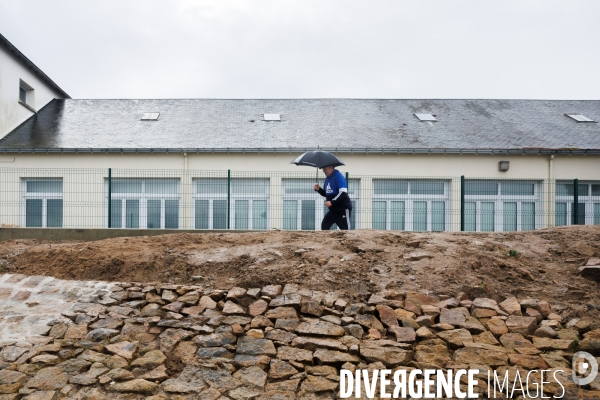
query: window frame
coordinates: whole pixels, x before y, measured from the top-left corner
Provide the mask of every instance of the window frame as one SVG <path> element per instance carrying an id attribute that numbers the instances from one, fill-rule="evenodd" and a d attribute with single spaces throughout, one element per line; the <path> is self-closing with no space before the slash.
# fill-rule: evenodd
<path id="1" fill-rule="evenodd" d="M 270 178 L 230 178 L 229 211 L 229 229 L 268 230 L 270 225 L 269 213 L 270 207 Z M 227 183 L 227 178 L 192 177 L 192 197 L 193 201 L 192 210 L 193 229 L 206 230 L 214 230 L 215 212 L 214 201 L 223 200 L 228 201 L 227 189 L 224 193 L 212 192 L 207 192 L 199 193 L 198 188 L 199 181 L 212 181 L 216 184 L 220 183 Z M 209 200 L 208 217 L 208 228 L 196 228 L 196 200 Z M 236 228 L 236 201 L 248 201 L 248 228 Z M 253 181 L 258 183 L 262 182 L 264 189 L 263 193 L 239 193 L 234 190 L 234 185 L 244 181 Z M 265 227 L 255 228 L 258 223 L 255 220 L 254 215 L 255 201 L 266 201 L 266 218 Z"/>
<path id="2" fill-rule="evenodd" d="M 121 201 L 121 220 L 120 227 L 114 227 L 111 223 L 111 228 L 118 229 L 181 229 L 182 224 L 181 199 L 181 178 L 138 178 L 120 177 L 118 178 L 112 178 L 112 185 L 117 181 L 141 181 L 141 192 L 117 192 L 111 191 L 111 201 Z M 176 182 L 176 193 L 146 193 L 146 183 L 153 180 L 168 181 Z M 148 200 L 160 200 L 161 204 L 160 211 L 160 227 L 156 227 L 148 228 Z M 177 227 L 170 228 L 166 228 L 166 200 L 178 200 L 177 213 Z M 127 227 L 127 200 L 139 200 L 138 217 L 138 227 Z M 105 178 L 105 212 L 104 225 L 108 228 L 108 178 Z"/>
<path id="3" fill-rule="evenodd" d="M 20 204 L 21 226 L 28 227 L 27 224 L 27 200 L 42 199 L 42 225 L 38 227 L 30 227 L 33 228 L 48 228 L 48 200 L 63 200 L 61 215 L 62 213 L 61 223 L 59 227 L 50 227 L 53 228 L 62 228 L 64 225 L 64 182 L 62 177 L 50 178 L 22 177 L 20 182 L 22 195 Z M 61 192 L 27 192 L 27 183 L 33 181 L 56 182 L 61 182 Z"/>
<path id="4" fill-rule="evenodd" d="M 464 203 L 475 203 L 475 208 L 476 228 L 474 232 L 514 232 L 523 231 L 523 203 L 534 203 L 534 225 L 533 230 L 537 229 L 542 226 L 543 221 L 542 216 L 542 208 L 541 181 L 537 180 L 516 180 L 510 179 L 498 180 L 468 179 L 467 182 L 492 182 L 498 185 L 496 195 L 483 195 L 465 194 L 464 199 Z M 503 194 L 503 184 L 513 183 L 515 182 L 533 184 L 533 195 L 523 195 Z M 494 203 L 494 229 L 491 231 L 482 231 L 482 222 L 481 203 Z M 505 203 L 517 203 L 516 214 L 517 218 L 515 231 L 504 231 L 504 220 L 505 216 L 504 209 Z"/>
<path id="5" fill-rule="evenodd" d="M 302 231 L 302 201 L 314 201 L 314 226 L 314 230 L 320 230 L 322 221 L 327 211 L 325 204 L 325 198 L 314 191 L 315 179 L 305 178 L 282 178 L 281 183 L 281 194 L 282 208 L 280 216 L 282 223 L 281 225 L 283 230 L 293 230 Z M 357 229 L 358 219 L 355 217 L 359 203 L 360 179 L 350 178 L 348 183 L 348 194 L 353 204 L 350 227 L 351 230 Z M 285 207 L 284 205 L 286 201 L 296 201 L 296 229 L 290 229 L 284 228 L 285 220 Z M 286 191 L 293 187 L 299 187 L 287 184 L 295 181 L 300 185 L 308 188 L 306 193 L 295 193 Z"/>
<path id="6" fill-rule="evenodd" d="M 379 229 L 374 227 L 375 221 L 373 217 L 374 207 L 374 202 L 386 202 L 385 215 L 385 230 L 392 230 L 392 202 L 404 202 L 404 231 L 414 231 L 415 223 L 415 202 L 426 202 L 426 231 L 432 231 L 434 223 L 433 218 L 433 202 L 444 202 L 444 232 L 451 223 L 451 213 L 448 212 L 450 203 L 450 189 L 451 181 L 444 179 L 400 179 L 378 178 L 372 180 L 373 189 L 372 202 L 372 218 L 371 227 L 374 229 Z M 408 182 L 407 193 L 403 194 L 390 194 L 392 193 L 378 194 L 375 193 L 375 181 L 385 181 Z M 430 183 L 443 183 L 443 194 L 413 194 L 412 185 L 417 182 L 421 183 L 425 182 Z"/>
<path id="7" fill-rule="evenodd" d="M 23 105 L 31 111 L 35 112 L 34 105 L 35 99 L 34 92 L 34 88 L 21 79 L 19 79 L 19 91 L 18 102 Z M 25 99 L 24 101 L 21 97 L 22 92 L 24 95 Z"/>
<path id="8" fill-rule="evenodd" d="M 587 195 L 583 195 L 579 194 L 578 199 L 578 204 L 583 204 L 585 209 L 584 214 L 584 222 L 578 225 L 600 225 L 600 216 L 595 214 L 596 205 L 600 203 L 600 195 L 593 195 L 592 185 L 600 185 L 600 181 L 587 180 L 578 182 L 579 186 L 584 185 L 587 187 Z M 574 195 L 563 195 L 555 194 L 555 226 L 572 226 L 573 216 Z M 566 202 L 566 224 L 564 225 L 556 223 L 556 207 L 558 203 L 565 204 Z M 571 180 L 557 180 L 555 183 L 555 193 L 558 193 L 558 184 L 568 184 L 572 185 L 575 183 Z"/>

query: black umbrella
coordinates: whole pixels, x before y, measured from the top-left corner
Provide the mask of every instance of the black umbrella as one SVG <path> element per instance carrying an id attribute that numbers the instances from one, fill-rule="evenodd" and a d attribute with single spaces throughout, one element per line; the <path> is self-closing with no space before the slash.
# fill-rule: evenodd
<path id="1" fill-rule="evenodd" d="M 338 166 L 345 165 L 340 159 L 333 154 L 329 152 L 323 151 L 317 150 L 319 151 L 310 151 L 303 154 L 294 159 L 291 163 L 301 166 L 311 166 L 317 168 L 317 182 L 318 180 L 318 169 L 327 166 Z"/>

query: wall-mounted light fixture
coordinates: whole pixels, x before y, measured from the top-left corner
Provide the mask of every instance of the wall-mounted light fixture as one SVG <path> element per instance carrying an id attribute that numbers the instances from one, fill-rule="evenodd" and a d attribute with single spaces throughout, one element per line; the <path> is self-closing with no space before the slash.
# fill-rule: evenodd
<path id="1" fill-rule="evenodd" d="M 502 160 L 504 161 L 499 161 L 498 167 L 500 172 L 505 172 L 509 170 L 509 161 L 506 161 Z"/>

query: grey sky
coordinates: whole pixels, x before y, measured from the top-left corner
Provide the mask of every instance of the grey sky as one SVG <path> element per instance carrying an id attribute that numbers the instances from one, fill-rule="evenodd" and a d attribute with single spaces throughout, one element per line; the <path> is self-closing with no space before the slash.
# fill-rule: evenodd
<path id="1" fill-rule="evenodd" d="M 598 49 L 600 0 L 361 0 L 214 0 L 210 1 L 192 0 L 0 0 L 0 32 L 74 98 L 502 98 L 525 99 L 600 99 L 600 53 Z"/>

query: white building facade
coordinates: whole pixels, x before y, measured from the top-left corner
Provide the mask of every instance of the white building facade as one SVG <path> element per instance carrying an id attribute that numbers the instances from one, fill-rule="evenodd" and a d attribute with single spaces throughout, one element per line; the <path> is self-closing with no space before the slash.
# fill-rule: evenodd
<path id="1" fill-rule="evenodd" d="M 33 115 L 53 99 L 64 99 L 70 97 L 2 35 L 0 35 L 0 139 L 8 133 Z"/>

